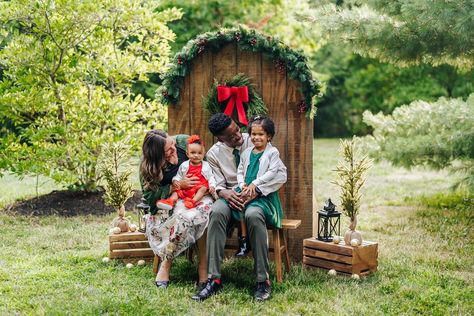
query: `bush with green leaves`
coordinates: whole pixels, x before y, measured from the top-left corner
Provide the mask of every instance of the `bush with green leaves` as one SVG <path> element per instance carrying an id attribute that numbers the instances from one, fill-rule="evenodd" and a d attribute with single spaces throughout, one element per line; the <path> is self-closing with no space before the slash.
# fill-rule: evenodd
<path id="1" fill-rule="evenodd" d="M 408 168 L 419 165 L 424 165 L 438 170 L 447 168 L 452 171 L 461 173 L 465 176 L 459 183 L 474 191 L 474 93 L 465 101 L 461 98 L 455 99 L 447 99 L 443 97 L 432 103 L 421 101 L 415 101 L 410 104 L 398 108 L 390 115 L 385 115 L 381 113 L 375 115 L 367 111 L 364 115 L 364 122 L 374 129 L 373 135 L 364 137 L 372 155 L 379 159 L 386 159 L 394 164 Z"/>
<path id="2" fill-rule="evenodd" d="M 165 128 L 166 109 L 155 100 L 132 94 L 131 87 L 137 80 L 148 81 L 147 74 L 165 70 L 170 50 L 169 42 L 176 37 L 166 24 L 181 17 L 180 11 L 173 8 L 157 11 L 155 1 L 99 0 L 74 1 L 70 0 L 45 1 L 17 0 L 0 3 L 0 65 L 2 72 L 0 90 L 0 170 L 9 170 L 18 175 L 33 174 L 43 174 L 74 189 L 95 190 L 97 185 L 96 163 L 103 144 L 130 137 L 133 147 L 137 148 L 146 130 L 150 128 Z"/>

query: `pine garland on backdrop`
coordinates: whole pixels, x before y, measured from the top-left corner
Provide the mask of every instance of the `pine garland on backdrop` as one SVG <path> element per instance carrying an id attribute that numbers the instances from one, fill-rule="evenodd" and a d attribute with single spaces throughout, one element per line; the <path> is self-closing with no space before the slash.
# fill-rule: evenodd
<path id="1" fill-rule="evenodd" d="M 247 86 L 248 90 L 249 102 L 243 104 L 246 111 L 247 117 L 251 117 L 258 114 L 267 114 L 268 110 L 263 101 L 263 100 L 256 90 L 250 79 L 243 74 L 238 74 L 232 78 L 221 83 L 215 80 L 209 91 L 208 95 L 203 97 L 203 106 L 206 111 L 211 115 L 218 113 L 223 112 L 227 105 L 228 100 L 219 103 L 218 99 L 217 86 L 221 85 L 238 87 L 243 86 Z"/>
<path id="2" fill-rule="evenodd" d="M 224 46 L 235 41 L 241 50 L 256 52 L 261 52 L 266 56 L 272 59 L 279 72 L 283 74 L 287 73 L 289 77 L 301 83 L 301 90 L 304 99 L 298 103 L 298 109 L 301 113 L 305 113 L 309 118 L 313 118 L 316 112 L 314 98 L 321 96 L 320 92 L 321 86 L 320 82 L 312 77 L 311 71 L 308 69 L 306 57 L 286 45 L 277 38 L 259 33 L 252 29 L 249 29 L 243 26 L 230 29 L 222 29 L 216 32 L 208 32 L 200 35 L 186 44 L 180 52 L 175 55 L 173 62 L 168 71 L 162 76 L 163 82 L 157 93 L 162 103 L 168 105 L 178 103 L 180 96 L 180 89 L 184 81 L 185 76 L 190 72 L 193 59 L 198 55 L 206 50 L 210 50 L 214 52 L 219 50 Z"/>

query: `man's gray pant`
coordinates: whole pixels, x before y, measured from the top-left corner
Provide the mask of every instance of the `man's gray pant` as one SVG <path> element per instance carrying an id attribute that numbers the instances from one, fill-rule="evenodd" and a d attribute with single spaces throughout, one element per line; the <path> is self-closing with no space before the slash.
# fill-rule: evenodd
<path id="1" fill-rule="evenodd" d="M 208 274 L 208 277 L 212 279 L 220 279 L 221 275 L 221 266 L 224 256 L 224 250 L 227 236 L 226 235 L 227 228 L 232 218 L 231 210 L 227 204 L 220 198 L 213 205 L 208 228 L 207 235 Z M 252 206 L 245 210 L 245 220 L 247 225 L 248 237 L 249 238 L 254 259 L 254 268 L 257 278 L 257 282 L 262 282 L 268 279 L 269 264 L 268 253 L 268 238 L 265 217 L 261 208 Z"/>

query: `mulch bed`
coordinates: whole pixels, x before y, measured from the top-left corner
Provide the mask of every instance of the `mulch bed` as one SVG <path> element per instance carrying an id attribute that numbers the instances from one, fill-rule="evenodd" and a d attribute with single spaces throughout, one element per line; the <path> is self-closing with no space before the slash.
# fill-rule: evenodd
<path id="1" fill-rule="evenodd" d="M 26 200 L 16 202 L 6 207 L 3 211 L 10 213 L 31 216 L 47 216 L 52 215 L 68 217 L 82 215 L 108 215 L 115 212 L 113 208 L 105 205 L 102 196 L 104 192 L 82 192 L 60 191 L 54 191 L 48 194 Z M 132 210 L 135 205 L 141 202 L 142 195 L 140 191 L 135 191 L 134 196 L 127 201 L 126 206 L 126 210 Z"/>

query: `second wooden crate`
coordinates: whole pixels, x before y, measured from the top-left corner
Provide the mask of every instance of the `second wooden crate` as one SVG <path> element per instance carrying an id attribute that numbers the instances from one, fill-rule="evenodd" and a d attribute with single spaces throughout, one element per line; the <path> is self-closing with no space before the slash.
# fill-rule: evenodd
<path id="1" fill-rule="evenodd" d="M 345 245 L 343 239 L 338 245 L 331 242 L 324 242 L 311 237 L 303 241 L 303 264 L 307 267 L 314 267 L 326 269 L 332 269 L 345 274 L 353 274 L 366 275 L 377 270 L 378 261 L 378 246 L 377 242 L 365 241 L 361 245 L 356 247 Z"/>
<path id="2" fill-rule="evenodd" d="M 109 258 L 112 259 L 119 259 L 126 263 L 136 263 L 140 260 L 144 260 L 150 262 L 154 259 L 154 254 L 145 235 L 140 232 L 125 232 L 127 233 L 113 234 L 109 235 L 109 247 L 110 251 Z"/>

